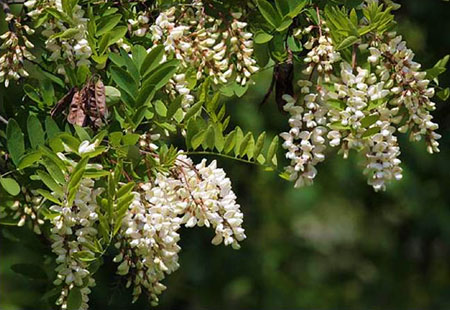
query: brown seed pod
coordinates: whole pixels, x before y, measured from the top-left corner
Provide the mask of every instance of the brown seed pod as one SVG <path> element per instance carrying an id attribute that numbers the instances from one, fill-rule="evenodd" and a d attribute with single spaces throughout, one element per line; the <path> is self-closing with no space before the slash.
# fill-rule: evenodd
<path id="1" fill-rule="evenodd" d="M 104 120 L 107 116 L 108 112 L 106 104 L 106 102 L 105 87 L 102 81 L 99 79 L 96 84 L 95 87 L 95 93 L 97 108 L 99 115 Z"/>
<path id="2" fill-rule="evenodd" d="M 62 97 L 52 109 L 50 113 L 51 113 L 51 117 L 54 117 L 59 114 L 65 111 L 67 107 L 68 106 L 69 106 L 74 95 L 78 90 L 76 87 L 72 87 L 67 94 Z"/>
<path id="3" fill-rule="evenodd" d="M 83 126 L 85 123 L 86 114 L 85 114 L 83 106 L 84 94 L 84 88 L 80 91 L 78 91 L 74 94 L 70 105 L 68 117 L 67 118 L 68 122 L 74 125 Z"/>

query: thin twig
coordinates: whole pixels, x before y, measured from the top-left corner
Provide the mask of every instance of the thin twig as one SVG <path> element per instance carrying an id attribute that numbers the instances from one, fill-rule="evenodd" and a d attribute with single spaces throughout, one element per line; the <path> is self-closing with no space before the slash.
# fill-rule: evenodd
<path id="1" fill-rule="evenodd" d="M 8 120 L 6 119 L 1 116 L 0 117 L 0 121 L 7 125 L 8 125 Z"/>
<path id="2" fill-rule="evenodd" d="M 320 37 L 322 37 L 321 19 L 320 16 L 319 8 L 320 7 L 316 6 L 316 11 L 318 19 L 318 24 Z"/>
<path id="3" fill-rule="evenodd" d="M 356 69 L 357 61 L 357 44 L 353 44 L 352 59 L 352 67 L 354 71 Z"/>

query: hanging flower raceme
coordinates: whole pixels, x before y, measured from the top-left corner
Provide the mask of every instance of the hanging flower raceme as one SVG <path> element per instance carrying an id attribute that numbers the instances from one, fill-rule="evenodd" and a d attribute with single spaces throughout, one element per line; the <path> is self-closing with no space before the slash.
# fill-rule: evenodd
<path id="1" fill-rule="evenodd" d="M 161 13 L 150 27 L 151 34 L 154 44 L 163 44 L 168 55 L 173 55 L 182 62 L 183 68 L 196 68 L 195 76 L 199 80 L 206 77 L 211 76 L 215 84 L 222 84 L 234 80 L 243 85 L 248 82 L 252 74 L 258 70 L 255 59 L 253 59 L 253 45 L 252 34 L 246 31 L 247 23 L 240 21 L 241 13 L 233 13 L 230 22 L 207 15 L 202 2 L 196 1 L 190 6 L 173 7 Z"/>
<path id="2" fill-rule="evenodd" d="M 52 251 L 57 255 L 56 260 L 58 266 L 55 271 L 57 272 L 57 278 L 54 282 L 54 284 L 61 287 L 61 294 L 55 303 L 63 309 L 67 309 L 68 297 L 72 290 L 79 290 L 82 302 L 79 309 L 88 309 L 89 295 L 91 291 L 91 287 L 95 286 L 95 281 L 89 270 L 89 262 L 96 256 L 92 249 L 97 236 L 97 231 L 99 206 L 97 203 L 97 197 L 102 193 L 103 189 L 95 186 L 94 180 L 87 178 L 83 178 L 80 182 L 79 186 L 73 199 L 70 197 L 70 193 L 61 197 L 61 204 L 50 207 L 50 211 L 54 212 L 55 216 L 51 220 L 52 227 L 51 229 Z M 69 160 L 62 154 L 59 156 L 69 164 L 74 164 L 73 161 Z M 103 169 L 98 165 L 90 165 L 90 169 Z M 58 196 L 57 192 L 52 194 Z M 75 165 L 71 167 L 74 169 Z"/>
<path id="3" fill-rule="evenodd" d="M 119 264 L 117 273 L 128 277 L 127 287 L 133 286 L 134 301 L 145 291 L 153 304 L 157 304 L 159 294 L 166 288 L 161 282 L 166 276 L 179 268 L 178 253 L 180 249 L 178 242 L 180 238 L 178 231 L 181 226 L 189 227 L 200 226 L 212 227 L 216 234 L 212 241 L 215 245 L 223 243 L 237 249 L 239 246 L 238 242 L 246 238 L 242 227 L 243 215 L 236 201 L 236 197 L 231 188 L 231 184 L 224 171 L 216 166 L 216 161 L 206 166 L 206 159 L 195 166 L 188 157 L 179 154 L 174 168 L 168 173 L 159 173 L 153 182 L 140 184 L 135 193 L 135 198 L 131 204 L 124 220 L 116 246 L 119 250 L 119 254 L 115 257 L 114 261 Z"/>
<path id="4" fill-rule="evenodd" d="M 352 65 L 341 59 L 338 53 L 334 51 L 333 42 L 326 37 L 327 29 L 321 27 L 319 39 L 310 38 L 305 46 L 311 50 L 305 59 L 306 67 L 302 72 L 309 79 L 298 81 L 300 91 L 297 99 L 287 95 L 283 96 L 286 102 L 284 108 L 290 115 L 289 122 L 291 130 L 280 135 L 285 140 L 283 147 L 287 150 L 286 157 L 292 163 L 285 170 L 297 187 L 311 184 L 317 173 L 315 166 L 325 158 L 326 143 L 333 147 L 339 147 L 339 152 L 348 158 L 349 150 L 363 151 L 367 160 L 364 172 L 368 178 L 368 182 L 376 191 L 385 189 L 388 182 L 403 178 L 397 134 L 409 131 L 411 140 L 418 141 L 424 136 L 430 153 L 439 151 L 437 140 L 441 137 L 435 131 L 438 127 L 430 113 L 436 106 L 431 100 L 434 94 L 434 88 L 430 87 L 425 72 L 419 72 L 420 64 L 413 61 L 413 53 L 402 39 L 393 32 L 382 37 L 370 38 L 368 44 L 360 46 L 362 51 L 366 50 L 368 67 L 364 68 L 357 67 L 355 57 Z M 310 34 L 313 28 L 307 28 L 303 33 Z M 335 65 L 340 63 L 340 71 Z"/>
<path id="5" fill-rule="evenodd" d="M 9 24 L 10 30 L 0 35 L 0 83 L 4 83 L 5 87 L 9 87 L 10 81 L 18 81 L 21 77 L 25 78 L 29 76 L 29 74 L 24 68 L 24 61 L 27 60 L 33 61 L 35 58 L 29 50 L 35 47 L 26 36 L 31 35 L 36 32 L 27 25 L 22 25 L 11 13 L 7 13 L 5 20 Z"/>
<path id="6" fill-rule="evenodd" d="M 90 65 L 90 58 L 92 54 L 92 50 L 88 41 L 88 20 L 85 16 L 85 11 L 80 5 L 76 4 L 72 9 L 71 15 L 66 17 L 71 21 L 69 22 L 55 18 L 49 18 L 40 26 L 43 28 L 42 35 L 47 38 L 45 42 L 45 46 L 50 53 L 49 60 L 54 61 L 58 63 L 58 73 L 65 74 L 64 65 L 70 64 L 74 67 L 84 65 Z M 63 7 L 62 0 L 38 0 L 36 1 L 27 1 L 25 5 L 29 11 L 28 16 L 36 19 L 49 10 L 55 10 L 61 14 L 67 14 Z"/>

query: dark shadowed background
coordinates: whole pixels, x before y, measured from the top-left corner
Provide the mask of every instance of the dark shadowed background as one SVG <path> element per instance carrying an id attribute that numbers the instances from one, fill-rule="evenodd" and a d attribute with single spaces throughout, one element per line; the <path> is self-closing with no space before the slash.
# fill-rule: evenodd
<path id="1" fill-rule="evenodd" d="M 270 173 L 232 161 L 218 160 L 232 180 L 245 216 L 245 223 L 248 239 L 242 243 L 242 249 L 238 251 L 223 246 L 215 247 L 210 244 L 213 232 L 202 229 L 183 229 L 182 234 L 180 261 L 182 267 L 165 281 L 169 289 L 161 296 L 160 310 L 290 309 L 450 309 L 450 103 L 441 103 L 435 114 L 443 135 L 441 142 L 441 153 L 431 156 L 427 154 L 423 143 L 410 144 L 403 136 L 401 140 L 404 180 L 391 185 L 385 193 L 374 193 L 363 176 L 359 158 L 354 153 L 348 161 L 330 153 L 328 160 L 319 166 L 319 174 L 313 187 L 295 190 L 291 184 Z M 41 298 L 51 287 L 45 279 L 32 281 L 14 273 L 10 266 L 19 263 L 33 263 L 42 264 L 54 258 L 43 254 L 51 251 L 31 234 L 25 237 L 26 242 L 17 243 L 17 237 L 26 233 L 19 229 L 0 227 L 0 310 L 45 310 L 53 308 Z M 432 67 L 437 60 L 450 53 L 450 3 L 439 0 L 404 0 L 402 9 L 397 12 L 400 31 L 417 54 L 417 59 L 426 68 Z M 259 87 L 252 87 L 246 96 L 229 104 L 235 122 L 243 128 L 259 132 L 268 128 L 272 135 L 288 129 L 286 116 L 279 114 L 273 101 L 259 110 L 258 106 L 270 83 L 271 71 L 267 70 L 258 75 Z M 91 296 L 91 309 L 128 310 L 150 308 L 144 298 L 134 305 L 130 304 L 131 294 L 115 274 L 115 265 L 106 261 L 106 268 L 96 276 L 97 284 Z M 450 85 L 450 74 L 446 73 L 442 79 L 442 85 Z"/>

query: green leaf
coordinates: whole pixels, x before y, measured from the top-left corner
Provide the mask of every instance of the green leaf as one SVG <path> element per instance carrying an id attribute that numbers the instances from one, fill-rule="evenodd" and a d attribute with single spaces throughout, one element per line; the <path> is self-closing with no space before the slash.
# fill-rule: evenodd
<path id="1" fill-rule="evenodd" d="M 446 101 L 450 96 L 450 88 L 446 88 L 442 90 L 437 93 L 437 95 L 442 101 Z"/>
<path id="2" fill-rule="evenodd" d="M 43 171 L 39 170 L 35 172 L 37 173 L 37 174 L 44 184 L 51 190 L 57 194 L 61 196 L 65 195 L 64 194 L 62 187 L 55 182 L 55 181 L 50 175 Z"/>
<path id="3" fill-rule="evenodd" d="M 220 152 L 223 150 L 224 146 L 225 140 L 223 136 L 222 131 L 219 127 L 220 126 L 216 124 L 214 125 L 215 139 L 215 145 L 216 149 Z"/>
<path id="4" fill-rule="evenodd" d="M 197 133 L 193 136 L 193 137 L 191 141 L 191 145 L 194 150 L 198 148 L 203 142 L 206 134 L 206 131 L 201 131 Z"/>
<path id="5" fill-rule="evenodd" d="M 82 304 L 82 295 L 79 287 L 73 287 L 69 292 L 67 299 L 67 310 L 79 310 Z"/>
<path id="6" fill-rule="evenodd" d="M 140 75 L 137 67 L 133 60 L 132 60 L 128 54 L 124 49 L 120 49 L 120 53 L 125 62 L 126 68 L 127 70 L 134 79 L 136 83 L 139 83 L 140 79 Z"/>
<path id="7" fill-rule="evenodd" d="M 86 65 L 82 65 L 78 67 L 76 73 L 78 84 L 82 84 L 81 85 L 86 83 L 87 79 L 91 72 L 90 71 L 89 67 Z"/>
<path id="8" fill-rule="evenodd" d="M 278 147 L 278 143 L 279 139 L 278 136 L 275 136 L 272 141 L 268 149 L 266 159 L 267 157 L 267 161 L 269 164 L 274 162 L 273 161 L 273 160 L 276 155 L 276 152 Z"/>
<path id="9" fill-rule="evenodd" d="M 125 70 L 119 67 L 114 66 L 110 69 L 112 78 L 117 85 L 122 89 L 128 93 L 133 99 L 136 99 L 136 95 L 138 91 L 138 87 L 135 81 L 131 75 Z"/>
<path id="10" fill-rule="evenodd" d="M 278 11 L 281 16 L 284 16 L 288 14 L 290 10 L 289 4 L 290 3 L 288 2 L 292 0 L 275 0 L 275 4 Z"/>
<path id="11" fill-rule="evenodd" d="M 17 166 L 18 162 L 19 163 L 21 156 L 25 153 L 24 135 L 18 124 L 16 120 L 10 119 L 8 122 L 6 134 L 7 138 L 7 148 L 10 156 L 13 162 Z"/>
<path id="12" fill-rule="evenodd" d="M 368 106 L 367 109 L 369 111 L 371 111 L 379 107 L 388 101 L 386 98 L 381 98 L 383 99 L 378 99 L 374 101 L 370 101 Z"/>
<path id="13" fill-rule="evenodd" d="M 49 39 L 66 39 L 71 38 L 78 34 L 81 31 L 77 28 L 70 28 L 62 32 L 58 32 L 49 37 L 51 38 Z"/>
<path id="14" fill-rule="evenodd" d="M 11 268 L 14 272 L 31 279 L 40 280 L 44 280 L 47 278 L 46 274 L 39 266 L 30 264 L 15 264 L 11 266 Z"/>
<path id="15" fill-rule="evenodd" d="M 345 110 L 346 106 L 346 103 L 344 101 L 337 99 L 328 99 L 327 102 L 327 104 L 337 110 L 341 111 Z"/>
<path id="16" fill-rule="evenodd" d="M 20 192 L 20 187 L 19 185 L 14 179 L 10 178 L 1 178 L 0 176 L 0 183 L 5 190 L 7 192 L 11 195 L 13 196 L 17 196 Z"/>
<path id="17" fill-rule="evenodd" d="M 107 34 L 109 34 L 109 38 L 108 45 L 109 46 L 115 43 L 122 38 L 124 38 L 124 37 L 128 30 L 128 27 L 126 26 L 117 26 L 119 27 L 115 27 L 112 31 Z"/>
<path id="18" fill-rule="evenodd" d="M 156 90 L 155 85 L 153 84 L 147 84 L 143 86 L 136 99 L 136 102 L 135 107 L 137 107 L 148 106 L 152 100 L 155 94 Z"/>
<path id="19" fill-rule="evenodd" d="M 260 134 L 257 140 L 254 148 L 253 157 L 256 158 L 260 155 L 265 142 L 266 133 L 264 132 Z"/>
<path id="20" fill-rule="evenodd" d="M 367 128 L 374 124 L 379 120 L 380 116 L 378 115 L 370 115 L 365 117 L 359 122 L 361 122 L 361 126 L 364 128 Z"/>
<path id="21" fill-rule="evenodd" d="M 165 105 L 161 100 L 157 100 L 154 104 L 156 113 L 162 117 L 166 117 L 167 113 L 167 109 Z"/>
<path id="22" fill-rule="evenodd" d="M 276 29 L 278 32 L 282 32 L 288 28 L 289 28 L 293 21 L 292 18 L 288 17 L 284 17 L 280 24 Z"/>
<path id="23" fill-rule="evenodd" d="M 31 152 L 21 157 L 21 158 L 17 166 L 19 170 L 22 170 L 35 164 L 41 159 L 42 153 L 39 151 L 34 151 L 36 152 Z"/>
<path id="24" fill-rule="evenodd" d="M 281 17 L 280 15 L 268 1 L 264 0 L 257 0 L 257 5 L 260 12 L 269 24 L 275 28 L 276 28 L 280 25 L 281 21 Z"/>
<path id="25" fill-rule="evenodd" d="M 74 253 L 74 257 L 80 261 L 87 262 L 91 262 L 95 260 L 96 260 L 95 254 L 90 251 L 81 251 Z"/>
<path id="26" fill-rule="evenodd" d="M 381 128 L 379 127 L 372 127 L 368 129 L 367 129 L 362 136 L 362 138 L 369 138 L 376 134 L 380 132 Z"/>
<path id="27" fill-rule="evenodd" d="M 135 187 L 135 183 L 134 182 L 130 182 L 123 186 L 117 191 L 115 196 L 118 198 L 122 198 L 121 197 L 126 195 L 130 193 L 133 189 Z"/>
<path id="28" fill-rule="evenodd" d="M 23 88 L 24 91 L 27 96 L 34 101 L 39 104 L 42 104 L 43 106 L 43 103 L 38 93 L 35 88 L 28 84 L 25 84 Z"/>
<path id="29" fill-rule="evenodd" d="M 178 65 L 178 61 L 176 61 L 172 63 L 174 64 L 168 65 L 162 65 L 162 67 L 156 70 L 148 75 L 143 83 L 143 86 L 148 85 L 155 85 L 155 90 L 157 90 L 161 88 L 166 85 L 175 73 L 177 71 Z"/>
<path id="30" fill-rule="evenodd" d="M 45 190 L 41 189 L 38 189 L 35 191 L 46 199 L 52 202 L 57 204 L 61 204 L 62 203 L 49 192 Z"/>
<path id="31" fill-rule="evenodd" d="M 58 136 L 62 141 L 62 142 L 74 152 L 78 152 L 79 144 L 80 146 L 80 141 L 69 133 L 62 133 Z"/>
<path id="32" fill-rule="evenodd" d="M 69 194 L 68 195 L 68 204 L 70 205 L 72 204 L 74 199 L 82 180 L 88 160 L 87 156 L 79 162 L 73 171 L 69 182 L 67 188 Z"/>
<path id="33" fill-rule="evenodd" d="M 120 100 L 121 96 L 121 92 L 116 88 L 112 86 L 105 86 L 105 90 L 106 102 L 108 106 L 111 105 L 117 104 Z"/>
<path id="34" fill-rule="evenodd" d="M 44 146 L 40 146 L 39 149 L 42 153 L 44 155 L 50 159 L 55 163 L 57 164 L 59 168 L 63 171 L 67 171 L 66 164 L 53 152 L 51 150 Z"/>
<path id="35" fill-rule="evenodd" d="M 213 150 L 215 145 L 215 133 L 214 128 L 211 124 L 206 131 L 206 136 L 205 141 L 207 148 Z"/>
<path id="36" fill-rule="evenodd" d="M 165 52 L 164 50 L 164 46 L 162 45 L 157 45 L 147 54 L 142 64 L 140 71 L 141 75 L 144 76 L 148 75 L 149 73 L 159 66 L 163 58 Z"/>
<path id="37" fill-rule="evenodd" d="M 329 125 L 329 129 L 330 128 L 334 130 L 350 130 L 351 128 L 350 126 L 346 125 L 341 125 L 343 124 L 339 121 L 332 123 Z"/>
<path id="38" fill-rule="evenodd" d="M 96 36 L 99 37 L 105 34 L 113 29 L 120 22 L 122 15 L 120 14 L 116 14 L 118 15 L 107 16 L 109 17 L 103 17 L 97 27 L 97 31 Z"/>
<path id="39" fill-rule="evenodd" d="M 182 101 L 183 97 L 182 96 L 178 96 L 176 99 L 169 103 L 169 104 L 166 115 L 167 118 L 170 119 L 175 116 L 175 114 L 179 111 L 181 111 L 182 113 L 181 106 Z M 184 115 L 181 116 L 184 117 Z"/>
<path id="40" fill-rule="evenodd" d="M 252 138 L 252 135 L 249 131 L 244 137 L 241 142 L 239 149 L 238 155 L 241 157 L 245 156 L 245 155 L 247 152 L 247 148 L 249 145 L 250 138 Z"/>
<path id="41" fill-rule="evenodd" d="M 185 115 L 184 119 L 187 121 L 192 117 L 198 113 L 201 109 L 203 105 L 203 103 L 204 102 L 200 101 L 199 102 L 195 104 L 189 109 Z"/>
<path id="42" fill-rule="evenodd" d="M 57 136 L 60 132 L 60 130 L 58 126 L 54 120 L 49 116 L 47 116 L 45 120 L 45 129 L 47 136 L 48 139 L 50 139 Z"/>
<path id="43" fill-rule="evenodd" d="M 300 40 L 298 40 L 293 36 L 289 36 L 287 40 L 288 46 L 291 51 L 295 53 L 300 52 L 303 50 L 303 47 Z"/>
<path id="44" fill-rule="evenodd" d="M 256 33 L 255 36 L 254 40 L 256 44 L 263 44 L 269 42 L 271 39 L 272 41 L 273 36 L 261 30 Z"/>
<path id="45" fill-rule="evenodd" d="M 89 134 L 83 127 L 76 125 L 74 125 L 75 131 L 77 135 L 80 139 L 82 141 L 90 141 L 91 139 L 90 135 Z"/>
<path id="46" fill-rule="evenodd" d="M 143 62 L 144 62 L 145 58 L 147 55 L 148 54 L 146 50 L 143 46 L 139 45 L 134 45 L 132 48 L 131 53 L 132 51 L 132 59 L 136 66 L 138 70 L 141 70 Z"/>
<path id="47" fill-rule="evenodd" d="M 85 178 L 93 178 L 93 179 L 97 178 L 101 178 L 106 176 L 110 173 L 108 171 L 93 169 L 86 169 L 84 175 Z"/>
<path id="48" fill-rule="evenodd" d="M 236 133 L 235 140 L 234 154 L 239 157 L 240 147 L 244 137 L 242 129 L 240 127 L 236 127 L 235 129 Z"/>
<path id="49" fill-rule="evenodd" d="M 120 216 L 124 215 L 124 211 L 126 211 L 131 203 L 134 199 L 135 198 L 134 194 L 126 194 L 118 200 L 116 207 L 116 210 L 118 214 L 118 216 Z"/>
<path id="50" fill-rule="evenodd" d="M 63 184 L 66 182 L 64 174 L 62 171 L 54 161 L 47 157 L 47 158 L 43 160 L 43 164 L 49 173 L 52 178 L 57 182 L 62 185 Z"/>
<path id="51" fill-rule="evenodd" d="M 211 113 L 215 113 L 215 112 L 220 105 L 219 102 L 220 104 L 219 98 L 220 100 L 220 92 L 216 92 L 211 100 L 207 100 L 206 107 L 207 111 Z"/>
<path id="52" fill-rule="evenodd" d="M 229 133 L 225 139 L 224 148 L 224 153 L 226 154 L 230 153 L 233 149 L 236 143 L 236 138 L 235 140 L 236 134 L 236 130 L 233 130 L 233 131 Z"/>
<path id="53" fill-rule="evenodd" d="M 301 12 L 307 4 L 308 4 L 309 0 L 289 0 L 288 2 L 290 7 L 290 11 L 288 15 L 289 17 L 294 18 L 301 13 Z"/>
<path id="54" fill-rule="evenodd" d="M 337 50 L 341 50 L 351 46 L 359 41 L 359 38 L 355 36 L 350 36 L 346 38 L 337 46 Z"/>

